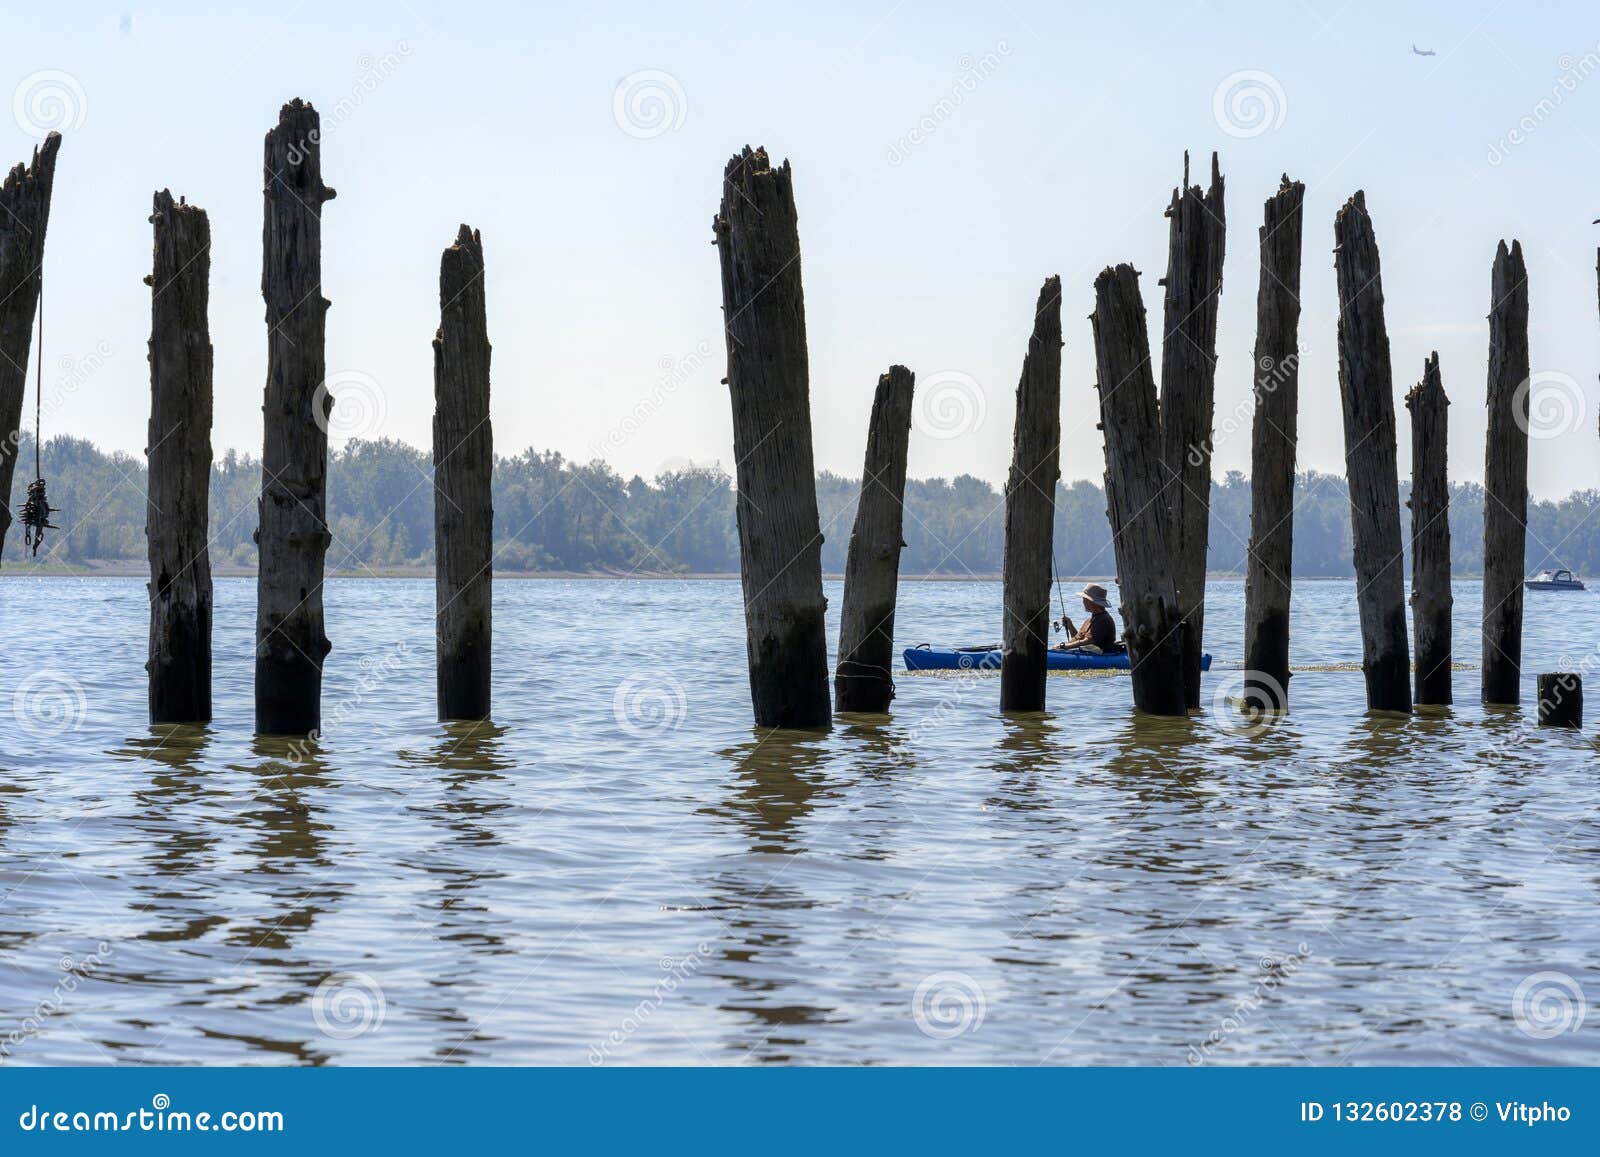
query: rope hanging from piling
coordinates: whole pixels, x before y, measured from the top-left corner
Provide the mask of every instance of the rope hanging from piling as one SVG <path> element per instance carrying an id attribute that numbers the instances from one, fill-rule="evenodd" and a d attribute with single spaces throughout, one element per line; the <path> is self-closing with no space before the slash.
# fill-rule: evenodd
<path id="1" fill-rule="evenodd" d="M 49 522 L 49 515 L 57 510 L 49 505 L 46 490 L 46 483 L 42 473 L 42 370 L 44 335 L 42 273 L 42 267 L 39 274 L 38 323 L 38 346 L 36 364 L 35 480 L 28 485 L 26 501 L 20 506 L 21 518 L 24 528 L 26 545 L 35 557 L 44 539 L 44 531 L 48 529 L 60 529 Z"/>

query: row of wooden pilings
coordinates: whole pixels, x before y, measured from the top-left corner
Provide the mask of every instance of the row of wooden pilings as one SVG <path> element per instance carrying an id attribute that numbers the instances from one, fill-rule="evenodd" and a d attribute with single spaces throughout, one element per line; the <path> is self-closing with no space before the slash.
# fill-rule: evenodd
<path id="1" fill-rule="evenodd" d="M 322 208 L 336 193 L 322 181 L 320 118 L 309 102 L 286 103 L 265 139 L 262 295 L 266 305 L 268 360 L 263 407 L 264 437 L 258 531 L 259 567 L 254 685 L 256 730 L 261 734 L 310 735 L 320 731 L 322 664 L 331 647 L 324 630 L 322 591 L 327 548 L 326 481 L 329 417 L 335 403 L 325 364 L 325 314 L 331 303 L 322 296 L 321 225 Z M 206 211 L 162 190 L 154 195 L 150 341 L 151 415 L 148 433 L 147 537 L 150 568 L 149 711 L 153 723 L 207 722 L 211 717 L 212 582 L 207 551 L 214 373 L 208 320 L 210 227 Z M 490 708 L 492 509 L 490 486 L 493 456 L 489 406 L 490 361 L 480 236 L 464 224 L 440 261 L 440 326 L 433 342 L 435 398 L 434 456 L 438 710 L 443 719 L 487 719 Z M 0 494 L 10 494 L 31 333 L 40 290 L 43 249 L 60 138 L 52 132 L 27 165 L 16 165 L 0 191 L 0 423 L 12 433 L 0 455 Z M 0 514 L 0 537 L 11 520 Z"/>
<path id="2" fill-rule="evenodd" d="M 834 712 L 884 712 L 893 698 L 893 636 L 914 375 L 897 365 L 878 380 L 846 573 L 840 642 L 830 703 L 797 212 L 790 169 L 747 147 L 727 163 L 714 233 L 720 257 L 751 695 L 758 726 L 824 727 Z M 1213 155 L 1208 188 L 1183 182 L 1167 208 L 1169 247 L 1158 392 L 1137 272 L 1127 263 L 1107 268 L 1095 279 L 1094 338 L 1107 496 L 1136 707 L 1163 716 L 1199 707 L 1218 312 L 1226 237 L 1223 178 Z M 263 293 L 268 331 L 255 671 L 256 730 L 265 734 L 317 733 L 326 638 L 321 595 L 329 533 L 326 515 L 328 389 L 321 270 L 321 211 L 335 192 L 322 182 L 319 116 L 308 102 L 286 103 L 264 143 Z M 1335 218 L 1339 366 L 1368 707 L 1396 712 L 1452 699 L 1445 399 L 1436 354 L 1410 395 L 1415 473 L 1412 496 L 1414 667 L 1408 654 L 1392 383 L 1377 246 L 1361 192 Z M 207 534 L 213 380 L 208 318 L 210 226 L 205 211 L 163 191 L 154 195 L 148 523 L 150 582 L 149 701 L 152 722 L 203 722 L 211 716 L 211 587 Z M 490 711 L 492 521 L 490 375 L 481 238 L 464 224 L 440 261 L 440 326 L 434 341 L 434 455 L 438 710 L 443 719 L 486 719 Z M 1303 185 L 1287 179 L 1265 205 L 1257 304 L 1252 455 L 1252 537 L 1246 586 L 1246 698 L 1262 708 L 1287 707 Z M 1001 709 L 1032 712 L 1045 708 L 1055 484 L 1060 476 L 1061 285 L 1053 276 L 1041 287 L 1017 393 L 1013 461 L 1006 489 Z M 1518 702 L 1527 457 L 1528 295 L 1520 245 L 1501 245 L 1492 266 L 1482 685 L 1485 703 Z M 10 493 L 59 137 L 54 133 L 0 190 L 0 423 L 13 433 L 0 452 L 0 495 Z"/>
<path id="3" fill-rule="evenodd" d="M 1158 389 L 1136 269 L 1126 263 L 1107 268 L 1095 279 L 1092 323 L 1108 505 L 1135 707 L 1155 715 L 1182 715 L 1199 706 L 1219 303 L 1226 238 L 1224 181 L 1213 154 L 1209 186 L 1190 185 L 1188 168 L 1166 211 L 1169 237 Z M 773 167 L 765 150 L 746 148 L 727 165 L 715 233 L 721 253 L 751 691 L 758 725 L 815 728 L 829 722 L 819 527 L 814 491 L 800 251 L 790 166 Z M 1409 651 L 1393 383 L 1378 248 L 1363 192 L 1356 192 L 1336 214 L 1334 260 L 1339 307 L 1337 346 L 1366 699 L 1370 710 L 1409 713 L 1415 704 L 1450 705 L 1453 693 L 1445 394 L 1436 353 L 1406 400 L 1412 415 L 1413 654 Z M 1287 709 L 1304 185 L 1286 177 L 1265 204 L 1260 240 L 1252 445 L 1252 529 L 1246 585 L 1244 703 L 1257 711 Z M 1054 489 L 1060 473 L 1061 288 L 1055 276 L 1041 287 L 1017 392 L 1012 464 L 1005 494 L 1004 609 L 1001 710 L 1039 711 L 1046 705 Z M 1527 276 L 1520 245 L 1500 243 L 1491 269 L 1481 691 L 1484 704 L 1516 705 L 1520 698 L 1523 567 L 1526 534 L 1529 354 Z M 873 409 L 857 519 L 849 545 L 833 707 L 839 711 L 884 712 L 891 701 L 896 579 L 913 375 L 898 365 L 880 380 Z M 1581 723 L 1581 679 L 1570 674 L 1540 676 L 1540 721 Z"/>

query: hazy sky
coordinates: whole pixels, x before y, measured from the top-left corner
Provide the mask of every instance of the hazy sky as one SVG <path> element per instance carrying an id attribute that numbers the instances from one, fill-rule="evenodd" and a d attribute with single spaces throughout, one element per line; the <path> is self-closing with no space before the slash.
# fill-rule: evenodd
<path id="1" fill-rule="evenodd" d="M 1364 187 L 1381 248 L 1404 472 L 1410 468 L 1403 396 L 1436 348 L 1451 401 L 1450 475 L 1481 481 L 1489 274 L 1497 239 L 1520 237 L 1530 270 L 1535 401 L 1556 434 L 1533 443 L 1530 478 L 1538 497 L 1600 484 L 1596 254 L 1600 205 L 1600 15 L 1592 3 L 1341 3 L 1335 0 L 1104 5 L 900 3 L 539 5 L 403 0 L 353 4 L 291 2 L 271 5 L 35 5 L 0 38 L 0 88 L 13 91 L 12 117 L 0 119 L 0 155 L 14 162 L 48 126 L 64 130 L 45 270 L 47 383 L 62 399 L 45 426 L 139 454 L 148 416 L 150 198 L 163 185 L 209 209 L 213 229 L 212 322 L 216 372 L 215 447 L 259 450 L 265 335 L 259 286 L 263 136 L 284 100 L 303 95 L 324 112 L 324 178 L 339 191 L 324 213 L 329 368 L 349 397 L 340 419 L 353 431 L 429 444 L 439 255 L 463 220 L 481 230 L 486 253 L 497 449 L 548 448 L 649 476 L 674 461 L 733 463 L 712 221 L 725 160 L 746 142 L 792 160 L 800 208 L 817 466 L 857 474 L 875 378 L 892 361 L 915 369 L 924 398 L 910 452 L 913 476 L 970 472 L 1000 482 L 1007 471 L 1015 388 L 1040 281 L 1057 272 L 1065 284 L 1064 477 L 1101 477 L 1089 315 L 1094 273 L 1117 260 L 1138 266 L 1154 323 L 1165 262 L 1164 208 L 1189 148 L 1198 175 L 1216 148 L 1228 183 L 1229 245 L 1220 315 L 1216 470 L 1246 469 L 1260 208 L 1284 171 L 1306 183 L 1300 465 L 1342 471 L 1331 219 L 1347 195 Z"/>

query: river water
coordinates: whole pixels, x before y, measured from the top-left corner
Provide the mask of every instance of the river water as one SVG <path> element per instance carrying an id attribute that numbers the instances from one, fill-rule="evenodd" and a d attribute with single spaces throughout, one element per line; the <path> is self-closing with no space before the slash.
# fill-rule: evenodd
<path id="1" fill-rule="evenodd" d="M 1002 718 L 994 675 L 901 675 L 892 717 L 840 723 L 824 736 L 761 735 L 750 726 L 737 581 L 501 581 L 495 588 L 495 724 L 442 726 L 434 720 L 431 582 L 330 580 L 324 735 L 317 745 L 251 738 L 253 579 L 216 582 L 214 724 L 152 731 L 145 723 L 146 602 L 141 580 L 0 577 L 0 619 L 9 648 L 0 683 L 0 892 L 0 1063 L 957 1063 L 962 1064 L 1597 1063 L 1599 1055 L 1600 949 L 1600 767 L 1592 734 L 1535 729 L 1530 685 L 1522 712 L 1479 708 L 1476 669 L 1457 672 L 1457 709 L 1410 719 L 1365 717 L 1359 671 L 1305 669 L 1293 681 L 1291 715 L 1260 729 L 1229 704 L 1242 648 L 1242 582 L 1210 585 L 1204 711 L 1185 721 L 1135 717 L 1126 676 L 1052 676 L 1045 718 Z M 911 581 L 901 586 L 900 641 L 984 643 L 998 636 L 999 584 Z M 1600 592 L 1527 596 L 1527 670 L 1583 666 L 1600 641 Z M 1295 665 L 1321 669 L 1359 661 L 1353 582 L 1298 583 L 1293 628 Z M 1478 584 L 1457 584 L 1457 657 L 1476 664 Z"/>

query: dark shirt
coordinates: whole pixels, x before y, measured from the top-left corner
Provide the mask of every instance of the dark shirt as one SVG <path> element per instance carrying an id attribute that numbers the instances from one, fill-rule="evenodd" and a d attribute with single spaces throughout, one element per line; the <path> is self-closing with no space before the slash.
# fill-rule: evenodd
<path id="1" fill-rule="evenodd" d="M 1090 618 L 1084 622 L 1069 642 L 1069 646 L 1089 643 L 1103 651 L 1109 652 L 1115 649 L 1117 644 L 1117 633 L 1115 623 L 1111 615 L 1104 609 L 1094 611 Z"/>

